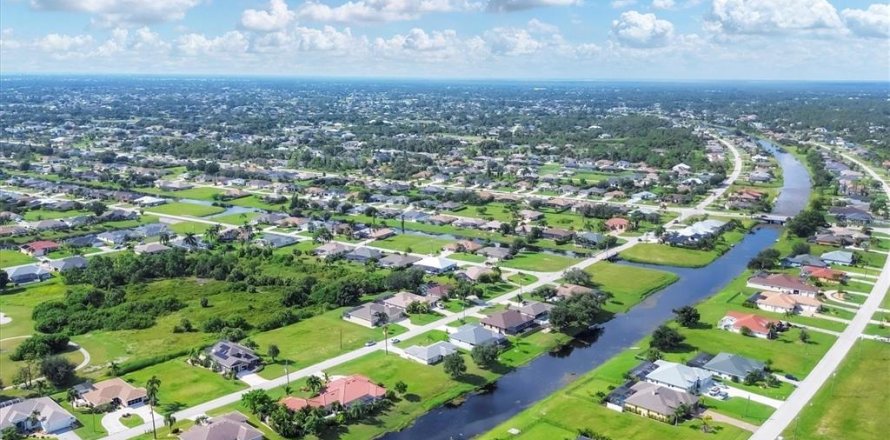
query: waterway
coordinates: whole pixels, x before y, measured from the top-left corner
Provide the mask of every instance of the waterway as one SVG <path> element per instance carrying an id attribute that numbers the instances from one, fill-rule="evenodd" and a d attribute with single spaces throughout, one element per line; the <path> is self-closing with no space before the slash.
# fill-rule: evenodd
<path id="1" fill-rule="evenodd" d="M 470 395 L 461 406 L 437 408 L 417 419 L 413 425 L 400 432 L 390 433 L 383 438 L 389 440 L 439 440 L 469 438 L 486 432 L 538 401 L 558 390 L 575 378 L 588 372 L 628 348 L 673 316 L 673 309 L 700 301 L 716 293 L 745 269 L 748 261 L 759 252 L 768 247 L 778 239 L 781 229 L 773 226 L 763 226 L 757 228 L 733 248 L 706 267 L 695 269 L 651 266 L 679 274 L 680 280 L 652 295 L 626 313 L 618 315 L 602 325 L 595 338 L 584 343 L 574 344 L 572 349 L 539 357 L 528 364 L 501 377 L 492 392 Z M 776 157 L 783 171 L 783 187 L 771 213 L 779 215 L 794 215 L 806 207 L 811 187 L 808 171 L 794 156 L 780 151 L 767 141 L 760 141 L 763 146 Z"/>

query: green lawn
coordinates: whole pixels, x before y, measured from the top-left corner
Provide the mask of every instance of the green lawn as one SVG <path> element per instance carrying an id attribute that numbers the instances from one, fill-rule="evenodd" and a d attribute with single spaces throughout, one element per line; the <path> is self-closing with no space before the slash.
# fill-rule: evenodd
<path id="1" fill-rule="evenodd" d="M 554 272 L 563 270 L 579 262 L 581 260 L 565 256 L 545 253 L 522 251 L 511 259 L 501 262 L 500 265 L 506 267 L 523 270 L 542 272 Z"/>
<path id="2" fill-rule="evenodd" d="M 708 251 L 695 250 L 678 247 L 674 247 L 662 244 L 640 243 L 620 253 L 621 258 L 634 262 L 683 267 L 702 267 L 707 265 L 720 255 L 716 250 Z"/>
<path id="3" fill-rule="evenodd" d="M 337 309 L 285 327 L 253 335 L 251 339 L 258 343 L 260 352 L 265 353 L 270 344 L 277 344 L 281 352 L 276 364 L 267 365 L 259 375 L 269 379 L 284 375 L 284 360 L 288 360 L 288 366 L 291 372 L 361 347 L 369 340 L 383 340 L 383 330 L 379 328 L 373 329 L 345 321 L 341 317 L 345 309 Z M 403 327 L 396 325 L 390 325 L 390 338 L 404 331 Z"/>
<path id="4" fill-rule="evenodd" d="M 415 325 L 425 325 L 436 321 L 442 318 L 443 315 L 433 312 L 435 313 L 415 314 L 410 314 L 409 317 L 410 322 Z"/>
<path id="5" fill-rule="evenodd" d="M 151 377 L 156 376 L 161 382 L 159 394 L 160 407 L 166 407 L 176 406 L 183 407 L 189 407 L 248 387 L 241 381 L 224 379 L 222 375 L 201 367 L 188 365 L 183 357 L 168 361 L 150 366 L 125 375 L 122 377 L 136 386 L 144 386 Z"/>
<path id="6" fill-rule="evenodd" d="M 601 289 L 614 295 L 605 306 L 606 310 L 613 312 L 623 312 L 642 301 L 647 296 L 677 281 L 679 277 L 673 273 L 611 263 L 603 260 L 585 269 L 591 276 L 593 281 Z"/>
<path id="7" fill-rule="evenodd" d="M 518 273 L 508 276 L 507 280 L 515 284 L 523 286 L 531 284 L 537 282 L 538 278 L 533 275 L 528 274 L 520 272 L 516 272 Z"/>
<path id="8" fill-rule="evenodd" d="M 571 338 L 567 335 L 551 331 L 537 331 L 518 338 L 514 337 L 509 337 L 510 343 L 509 348 L 500 354 L 498 359 L 504 366 L 511 367 L 517 367 L 525 364 L 537 357 L 569 341 Z"/>
<path id="9" fill-rule="evenodd" d="M 76 255 L 82 255 L 86 256 L 100 252 L 101 252 L 101 249 L 90 247 L 85 248 L 79 248 L 76 250 L 63 248 L 59 250 L 48 253 L 46 257 L 53 259 L 57 259 L 69 257 Z"/>
<path id="10" fill-rule="evenodd" d="M 258 212 L 246 212 L 242 213 L 225 215 L 225 216 L 214 217 L 213 220 L 223 223 L 234 225 L 242 225 L 246 222 L 248 222 L 259 216 L 261 214 Z"/>
<path id="11" fill-rule="evenodd" d="M 17 250 L 3 249 L 0 252 L 0 267 L 8 267 L 21 265 L 31 263 L 36 261 L 36 259 Z"/>
<path id="12" fill-rule="evenodd" d="M 277 204 L 271 204 L 263 200 L 262 196 L 250 195 L 251 196 L 243 197 L 225 202 L 232 205 L 261 209 L 269 211 L 281 211 L 286 207 L 288 202 L 285 202 Z"/>
<path id="13" fill-rule="evenodd" d="M 127 427 L 132 428 L 142 425 L 144 422 L 141 417 L 136 414 L 131 413 L 127 416 L 121 416 L 119 419 L 120 423 Z"/>
<path id="14" fill-rule="evenodd" d="M 460 252 L 456 252 L 449 255 L 448 254 L 448 258 L 458 261 L 463 261 L 475 263 L 483 263 L 486 259 L 484 256 L 466 253 Z"/>
<path id="15" fill-rule="evenodd" d="M 203 217 L 223 212 L 225 209 L 221 207 L 196 204 L 192 203 L 177 202 L 173 202 L 154 207 L 146 208 L 146 212 L 180 216 Z"/>
<path id="16" fill-rule="evenodd" d="M 702 404 L 715 411 L 721 414 L 751 423 L 756 425 L 760 425 L 770 417 L 775 410 L 774 408 L 763 404 L 745 399 L 734 397 L 724 400 L 713 399 L 706 396 L 702 398 Z"/>
<path id="17" fill-rule="evenodd" d="M 37 284 L 31 284 L 24 287 L 7 288 L 0 297 L 0 311 L 13 320 L 0 328 L 1 338 L 7 338 L 28 335 L 33 333 L 33 321 L 31 317 L 34 307 L 43 301 L 55 300 L 63 298 L 67 289 L 58 276 L 45 282 Z"/>
<path id="18" fill-rule="evenodd" d="M 449 338 L 446 332 L 439 330 L 432 330 L 422 334 L 395 344 L 399 347 L 406 348 L 416 345 L 425 346 L 441 341 L 447 341 Z"/>
<path id="19" fill-rule="evenodd" d="M 82 440 L 92 440 L 102 438 L 107 436 L 107 432 L 103 428 L 101 421 L 103 414 L 94 414 L 88 413 L 81 409 L 75 409 L 66 399 L 65 393 L 62 393 L 52 396 L 61 406 L 77 419 L 81 426 L 75 429 L 74 433 L 78 435 Z"/>
<path id="20" fill-rule="evenodd" d="M 188 233 L 192 233 L 196 234 L 200 236 L 213 225 L 205 223 L 186 221 L 182 221 L 174 224 L 169 225 L 171 231 L 183 235 Z"/>
<path id="21" fill-rule="evenodd" d="M 403 252 L 412 252 L 422 254 L 437 254 L 447 244 L 451 242 L 450 240 L 437 239 L 418 235 L 402 234 L 380 240 L 377 240 L 371 243 L 371 246 Z"/>
<path id="22" fill-rule="evenodd" d="M 159 188 L 140 188 L 139 191 L 140 192 L 169 197 L 191 199 L 209 201 L 215 201 L 214 196 L 224 194 L 224 190 L 216 188 L 204 187 L 196 187 L 182 190 L 170 191 L 166 191 Z"/>
<path id="23" fill-rule="evenodd" d="M 85 210 L 79 210 L 61 211 L 42 209 L 38 209 L 34 210 L 29 210 L 22 215 L 22 218 L 27 221 L 47 220 L 52 219 L 66 218 L 90 214 L 92 212 Z"/>
<path id="24" fill-rule="evenodd" d="M 784 437 L 789 440 L 805 439 L 814 440 L 844 439 L 849 440 L 868 440 L 882 438 L 886 435 L 886 417 L 890 408 L 890 374 L 886 374 L 890 359 L 890 351 L 884 343 L 867 340 L 859 340 L 835 373 L 817 393 L 795 421 L 791 423 L 784 433 Z"/>
<path id="25" fill-rule="evenodd" d="M 478 206 L 470 205 L 458 211 L 445 211 L 443 214 L 465 217 L 477 218 L 489 220 L 497 220 L 503 222 L 510 222 L 512 219 L 509 209 L 502 203 L 493 202 L 483 206 Z"/>

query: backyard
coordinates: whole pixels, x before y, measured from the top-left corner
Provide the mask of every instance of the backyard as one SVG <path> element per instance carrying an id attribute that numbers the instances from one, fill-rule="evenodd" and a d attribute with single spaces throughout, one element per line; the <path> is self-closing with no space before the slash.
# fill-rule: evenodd
<path id="1" fill-rule="evenodd" d="M 154 213 L 178 216 L 182 216 L 203 217 L 223 212 L 225 209 L 221 207 L 193 203 L 173 202 L 158 206 L 146 208 L 145 211 Z"/>

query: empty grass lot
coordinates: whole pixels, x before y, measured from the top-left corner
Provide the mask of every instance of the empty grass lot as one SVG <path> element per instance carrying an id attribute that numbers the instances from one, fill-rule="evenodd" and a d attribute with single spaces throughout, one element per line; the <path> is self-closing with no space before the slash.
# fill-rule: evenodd
<path id="1" fill-rule="evenodd" d="M 210 201 L 214 201 L 214 196 L 223 194 L 224 190 L 206 187 L 196 187 L 187 189 L 174 191 L 166 191 L 159 188 L 143 188 L 139 189 L 140 192 L 169 197 L 199 200 Z"/>
<path id="2" fill-rule="evenodd" d="M 242 225 L 247 222 L 249 222 L 261 214 L 258 212 L 245 212 L 243 213 L 231 214 L 223 216 L 215 217 L 211 220 L 232 225 Z"/>
<path id="3" fill-rule="evenodd" d="M 81 210 L 60 211 L 43 209 L 36 209 L 34 210 L 29 210 L 22 215 L 23 219 L 29 221 L 45 220 L 52 219 L 66 218 L 90 214 L 91 214 L 91 211 Z"/>
<path id="4" fill-rule="evenodd" d="M 563 270 L 581 261 L 570 257 L 552 254 L 524 251 L 522 251 L 511 259 L 501 262 L 501 266 L 522 270 L 542 272 L 554 272 Z"/>
<path id="5" fill-rule="evenodd" d="M 709 251 L 705 251 L 689 249 L 661 244 L 644 243 L 640 243 L 620 253 L 621 258 L 633 262 L 663 265 L 682 267 L 704 267 L 710 263 L 719 256 L 718 252 L 713 250 Z"/>
<path id="6" fill-rule="evenodd" d="M 605 309 L 611 312 L 623 312 L 642 301 L 647 296 L 679 280 L 678 276 L 673 273 L 630 266 L 621 265 L 603 261 L 595 264 L 585 269 L 591 276 L 593 281 L 601 289 L 612 294 L 612 298 L 607 302 Z"/>
<path id="7" fill-rule="evenodd" d="M 178 234 L 182 234 L 193 233 L 199 235 L 199 236 L 212 226 L 211 224 L 197 222 L 184 221 L 169 225 L 170 229 L 174 232 Z"/>
<path id="8" fill-rule="evenodd" d="M 415 253 L 424 254 L 436 254 L 447 244 L 451 242 L 450 240 L 437 239 L 418 235 L 402 234 L 380 240 L 377 240 L 371 243 L 371 246 L 403 252 L 410 250 Z"/>
<path id="9" fill-rule="evenodd" d="M 886 374 L 888 364 L 890 364 L 890 351 L 884 343 L 868 340 L 859 340 L 849 353 L 836 372 L 821 388 L 795 421 L 791 423 L 784 433 L 784 437 L 789 440 L 807 439 L 814 440 L 844 439 L 849 440 L 868 440 L 886 437 L 886 417 L 890 403 L 890 375 Z"/>
<path id="10" fill-rule="evenodd" d="M 220 213 L 226 210 L 221 207 L 179 202 L 173 202 L 158 206 L 147 208 L 146 211 L 155 213 L 179 216 L 183 216 L 202 217 Z"/>
<path id="11" fill-rule="evenodd" d="M 125 375 L 122 377 L 136 386 L 144 386 L 151 377 L 156 376 L 161 382 L 159 390 L 159 400 L 161 408 L 192 406 L 248 387 L 241 381 L 225 379 L 222 375 L 201 367 L 188 365 L 183 358 L 177 358 L 172 360 L 150 366 Z"/>
<path id="12" fill-rule="evenodd" d="M 3 249 L 0 252 L 0 267 L 8 267 L 26 264 L 36 261 L 34 258 L 17 250 Z"/>

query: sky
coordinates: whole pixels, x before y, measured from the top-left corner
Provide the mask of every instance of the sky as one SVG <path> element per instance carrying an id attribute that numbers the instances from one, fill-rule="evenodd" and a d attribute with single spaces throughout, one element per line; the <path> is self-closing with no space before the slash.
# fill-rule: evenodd
<path id="1" fill-rule="evenodd" d="M 890 80 L 890 4 L 864 0 L 0 0 L 0 73 L 184 74 L 428 78 L 623 80 Z"/>

